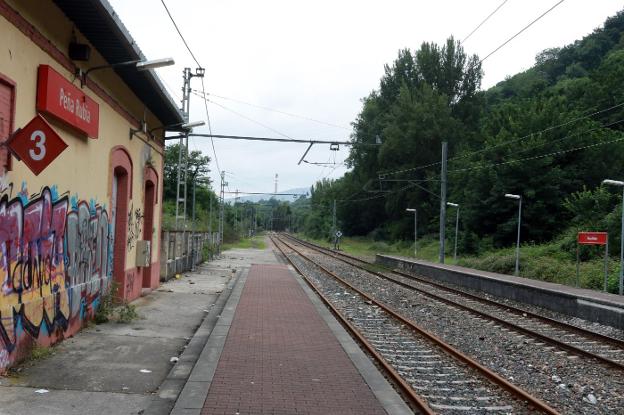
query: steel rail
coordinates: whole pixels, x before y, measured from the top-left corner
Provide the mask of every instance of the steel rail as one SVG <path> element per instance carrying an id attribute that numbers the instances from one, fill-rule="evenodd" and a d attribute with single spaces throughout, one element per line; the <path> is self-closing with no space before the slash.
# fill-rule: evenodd
<path id="1" fill-rule="evenodd" d="M 277 237 L 280 242 L 317 267 L 324 272 L 359 294 L 411 328 L 422 336 L 426 338 L 452 356 L 471 367 L 495 384 L 509 392 L 517 398 L 528 403 L 543 413 L 552 414 L 560 414 L 556 410 L 543 401 L 508 381 L 470 357 L 445 342 L 436 336 L 417 325 L 412 321 L 392 309 L 387 305 L 355 287 L 328 269 L 317 263 L 295 248 Z"/>
<path id="2" fill-rule="evenodd" d="M 374 347 L 347 318 L 343 316 L 324 294 L 320 290 L 289 257 L 277 243 L 272 236 L 269 236 L 274 246 L 281 252 L 284 257 L 302 277 L 306 282 L 340 321 L 365 348 L 368 353 L 371 354 L 389 376 L 401 390 L 409 399 L 416 408 L 426 415 L 434 415 L 435 413 L 427 404 L 388 362 L 377 351 Z"/>
<path id="3" fill-rule="evenodd" d="M 407 288 L 414 290 L 443 302 L 495 321 L 508 327 L 544 341 L 563 349 L 568 350 L 582 356 L 592 358 L 620 370 L 624 370 L 624 364 L 612 360 L 531 330 L 500 318 L 438 295 L 402 282 L 383 274 L 352 263 L 340 257 L 341 256 L 369 265 L 378 265 L 344 253 L 336 253 L 306 241 L 287 235 L 290 238 L 308 247 L 338 260 Z M 591 338 L 597 339 L 624 350 L 624 341 L 619 340 L 599 333 L 594 332 L 544 316 L 509 305 L 503 304 L 431 281 L 393 269 L 387 269 L 389 273 L 393 273 L 448 292 L 488 305 L 502 308 L 516 315 L 530 317 L 553 326 Z"/>

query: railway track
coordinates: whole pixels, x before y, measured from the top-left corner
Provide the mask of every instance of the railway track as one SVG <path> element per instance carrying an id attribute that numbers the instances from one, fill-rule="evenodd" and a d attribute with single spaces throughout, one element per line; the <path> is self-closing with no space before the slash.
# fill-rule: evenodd
<path id="1" fill-rule="evenodd" d="M 338 253 L 301 240 L 290 235 L 285 235 L 290 239 L 308 248 L 359 269 L 412 290 L 436 300 L 469 312 L 477 316 L 531 337 L 577 356 L 594 359 L 612 368 L 624 370 L 624 342 L 620 340 L 562 322 L 531 312 L 477 296 L 422 278 L 395 270 L 381 272 L 370 269 L 371 263 L 343 253 Z"/>
<path id="2" fill-rule="evenodd" d="M 499 414 L 540 412 L 550 414 L 558 414 L 556 410 L 459 351 L 370 295 L 362 291 L 278 237 L 271 237 L 273 244 L 295 268 L 394 381 L 403 393 L 420 412 L 428 414 L 485 413 Z"/>

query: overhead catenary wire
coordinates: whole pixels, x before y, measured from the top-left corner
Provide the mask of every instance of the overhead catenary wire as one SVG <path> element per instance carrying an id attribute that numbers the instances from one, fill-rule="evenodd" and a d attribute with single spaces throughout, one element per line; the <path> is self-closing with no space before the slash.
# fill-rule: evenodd
<path id="1" fill-rule="evenodd" d="M 480 63 L 484 62 L 488 58 L 506 45 L 542 18 L 553 10 L 558 6 L 566 0 L 559 0 L 558 2 L 539 16 L 524 27 L 519 31 L 504 42 L 480 60 Z"/>
<path id="2" fill-rule="evenodd" d="M 620 102 L 620 103 L 580 116 L 562 123 L 550 126 L 543 129 L 525 135 L 512 140 L 507 141 L 497 144 L 485 147 L 481 149 L 457 155 L 448 159 L 448 162 L 452 162 L 456 160 L 468 158 L 481 153 L 488 152 L 501 147 L 514 144 L 537 135 L 545 133 L 577 122 L 624 106 L 624 102 Z M 441 161 L 437 161 L 431 163 L 414 167 L 392 171 L 378 172 L 378 175 L 382 177 L 394 175 L 412 171 L 416 171 L 439 165 Z"/>
<path id="3" fill-rule="evenodd" d="M 294 139 L 290 136 L 263 123 L 245 115 L 239 112 L 208 99 L 204 96 L 203 98 L 205 102 L 208 102 L 234 114 L 239 117 L 258 125 L 271 131 L 277 134 L 290 140 Z M 198 96 L 200 94 L 194 93 Z"/>
<path id="4" fill-rule="evenodd" d="M 418 185 L 415 183 L 411 183 L 398 189 L 373 196 L 357 199 L 337 199 L 336 201 L 341 204 L 349 202 L 359 202 L 366 201 L 383 198 L 387 197 L 388 195 L 397 193 L 409 189 Z"/>
<path id="5" fill-rule="evenodd" d="M 475 33 L 479 28 L 497 12 L 508 0 L 504 0 L 501 4 L 498 5 L 494 11 L 493 11 L 483 20 L 460 42 L 463 43 Z"/>
<path id="6" fill-rule="evenodd" d="M 160 0 L 166 12 L 174 27 L 186 48 L 192 58 L 199 68 L 204 68 L 199 62 L 183 35 L 171 13 L 164 0 Z M 215 163 L 219 172 L 222 170 L 219 165 L 218 158 L 214 144 L 211 137 L 211 142 Z M 212 134 L 211 124 L 208 109 L 205 102 L 205 108 L 207 120 L 208 125 L 211 136 Z M 205 92 L 205 89 L 203 77 L 201 77 L 202 88 Z"/>
<path id="7" fill-rule="evenodd" d="M 351 128 L 345 126 L 327 122 L 316 119 L 309 117 L 288 112 L 281 110 L 268 107 L 247 102 L 241 100 L 218 95 L 209 92 L 204 95 L 231 101 L 238 103 L 260 109 L 267 111 L 273 112 L 292 117 L 297 118 L 332 127 L 338 128 L 351 131 Z M 192 90 L 195 92 L 199 92 L 201 91 Z"/>
<path id="8" fill-rule="evenodd" d="M 205 92 L 204 95 L 204 104 L 209 132 L 212 136 L 212 127 L 208 108 L 207 101 L 205 98 Z M 215 163 L 219 172 L 221 171 L 214 143 L 214 139 L 211 137 L 210 139 L 213 152 L 215 160 Z M 205 89 L 204 80 L 202 76 L 200 79 L 201 79 L 202 90 L 205 91 Z"/>
<path id="9" fill-rule="evenodd" d="M 608 141 L 590 144 L 583 146 L 546 153 L 533 156 L 485 165 L 449 170 L 448 173 L 465 173 L 465 172 L 500 166 L 554 156 L 579 151 L 606 145 L 618 143 L 624 141 L 624 136 L 619 138 Z M 352 202 L 358 202 L 378 199 L 397 192 L 405 190 L 412 187 L 418 187 L 439 198 L 439 196 L 415 182 L 410 181 L 410 184 L 399 189 L 387 192 L 366 198 L 356 199 L 342 199 L 337 201 L 341 203 Z"/>
<path id="10" fill-rule="evenodd" d="M 198 67 L 202 67 L 202 65 L 200 64 L 190 48 L 186 40 L 182 34 L 178 26 L 168 8 L 164 0 L 160 0 L 167 13 L 177 32 L 184 44 L 187 50 L 195 62 L 198 66 Z"/>
<path id="11" fill-rule="evenodd" d="M 613 140 L 590 144 L 573 148 L 561 150 L 543 154 L 505 161 L 503 162 L 493 163 L 485 165 L 449 170 L 448 173 L 453 173 L 470 171 L 505 165 L 520 162 L 538 159 L 556 155 L 564 154 L 577 151 L 581 151 L 587 149 L 600 146 L 616 143 L 624 140 L 624 136 Z"/>

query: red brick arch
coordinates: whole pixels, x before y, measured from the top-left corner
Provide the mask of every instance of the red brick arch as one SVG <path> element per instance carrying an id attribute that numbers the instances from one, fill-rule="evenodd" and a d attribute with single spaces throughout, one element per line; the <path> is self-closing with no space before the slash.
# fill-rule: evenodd
<path id="1" fill-rule="evenodd" d="M 111 149 L 110 160 L 110 188 L 111 206 L 114 223 L 113 266 L 113 280 L 117 285 L 117 291 L 115 295 L 120 299 L 126 299 L 130 293 L 126 292 L 127 280 L 126 269 L 128 210 L 132 192 L 133 164 L 130 155 L 125 147 L 121 146 L 116 146 Z M 114 189 L 113 182 L 117 182 L 115 193 Z"/>
<path id="2" fill-rule="evenodd" d="M 144 179 L 143 190 L 144 208 L 143 212 L 144 216 L 143 229 L 143 239 L 152 242 L 152 251 L 154 248 L 154 241 L 159 239 L 160 234 L 154 235 L 153 229 L 154 223 L 156 206 L 158 202 L 158 188 L 159 180 L 158 175 L 154 168 L 147 165 L 144 169 Z M 150 264 L 142 270 L 142 289 L 154 289 L 158 287 L 159 279 L 159 269 L 153 265 L 150 260 Z"/>

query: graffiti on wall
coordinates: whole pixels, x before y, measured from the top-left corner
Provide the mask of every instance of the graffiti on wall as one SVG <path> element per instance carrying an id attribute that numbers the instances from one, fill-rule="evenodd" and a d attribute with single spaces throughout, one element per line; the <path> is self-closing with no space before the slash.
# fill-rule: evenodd
<path id="1" fill-rule="evenodd" d="M 128 229 L 127 236 L 127 248 L 129 252 L 135 245 L 137 240 L 139 240 L 141 236 L 142 225 L 143 221 L 143 216 L 142 212 L 140 208 L 134 209 L 131 204 L 128 214 L 128 218 L 127 225 Z"/>
<path id="2" fill-rule="evenodd" d="M 71 326 L 79 326 L 86 315 L 93 312 L 100 295 L 108 286 L 108 279 L 112 274 L 112 232 L 106 208 L 94 202 L 79 201 L 77 197 L 59 196 L 55 187 L 45 187 L 39 194 L 29 195 L 24 184 L 21 191 L 13 198 L 6 192 L 0 197 L 0 357 L 0 371 L 12 361 L 11 354 L 22 340 L 27 341 L 25 332 L 35 339 L 47 338 L 50 342 L 63 337 Z"/>

